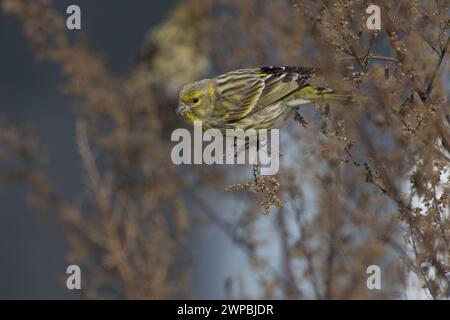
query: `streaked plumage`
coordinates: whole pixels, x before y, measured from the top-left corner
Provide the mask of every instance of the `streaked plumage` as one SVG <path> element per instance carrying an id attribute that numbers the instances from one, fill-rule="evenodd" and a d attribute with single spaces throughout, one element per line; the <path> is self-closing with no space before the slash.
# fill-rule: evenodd
<path id="1" fill-rule="evenodd" d="M 296 67 L 264 67 L 252 69 L 241 69 L 224 74 L 212 79 L 206 79 L 185 86 L 180 93 L 179 107 L 177 112 L 187 120 L 191 122 L 202 121 L 204 128 L 231 129 L 239 128 L 244 129 L 271 129 L 278 128 L 296 111 L 298 104 L 293 104 L 294 99 L 307 104 L 318 99 L 330 99 L 341 97 L 333 94 L 331 89 L 312 86 L 309 81 L 315 76 L 314 68 Z"/>

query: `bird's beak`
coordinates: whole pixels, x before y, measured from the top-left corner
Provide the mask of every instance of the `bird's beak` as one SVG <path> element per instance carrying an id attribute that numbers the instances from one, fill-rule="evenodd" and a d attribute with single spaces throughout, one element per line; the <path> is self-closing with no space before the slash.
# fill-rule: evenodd
<path id="1" fill-rule="evenodd" d="M 180 102 L 178 107 L 176 111 L 177 114 L 183 116 L 186 112 L 187 110 L 188 112 L 189 108 L 185 103 Z"/>

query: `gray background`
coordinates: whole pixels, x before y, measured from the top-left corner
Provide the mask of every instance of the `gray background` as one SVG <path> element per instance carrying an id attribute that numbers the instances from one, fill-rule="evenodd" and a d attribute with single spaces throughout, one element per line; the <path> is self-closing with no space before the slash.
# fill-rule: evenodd
<path id="1" fill-rule="evenodd" d="M 37 132 L 41 141 L 45 143 L 48 157 L 46 166 L 49 177 L 61 193 L 69 198 L 81 189 L 79 158 L 74 141 L 74 115 L 72 111 L 75 107 L 73 98 L 61 94 L 60 89 L 63 82 L 58 67 L 49 63 L 35 60 L 33 52 L 17 23 L 0 10 L 0 117 L 4 117 L 16 124 L 30 124 Z M 64 282 L 65 270 L 67 266 L 64 257 L 67 246 L 63 231 L 54 220 L 48 217 L 39 217 L 27 207 L 24 196 L 24 187 L 19 185 L 11 185 L 0 189 L 1 220 L 0 227 L 0 299 L 14 299 L 77 298 L 78 296 L 65 289 Z M 175 1 L 116 0 L 76 1 L 55 0 L 57 10 L 63 13 L 68 5 L 77 3 L 82 9 L 82 30 L 73 32 L 87 37 L 92 49 L 103 54 L 111 71 L 118 73 L 126 73 L 132 65 L 147 30 L 165 19 L 168 11 Z"/>

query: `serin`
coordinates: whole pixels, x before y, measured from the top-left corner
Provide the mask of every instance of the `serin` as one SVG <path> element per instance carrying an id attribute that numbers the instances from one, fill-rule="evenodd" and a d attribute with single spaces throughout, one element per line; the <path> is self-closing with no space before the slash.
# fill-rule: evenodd
<path id="1" fill-rule="evenodd" d="M 184 86 L 180 93 L 177 113 L 190 122 L 200 121 L 205 129 L 215 128 L 223 131 L 227 129 L 269 129 L 267 130 L 278 128 L 290 117 L 295 113 L 299 106 L 319 100 L 345 100 L 349 96 L 334 94 L 331 88 L 314 86 L 309 81 L 316 76 L 314 68 L 289 66 L 277 67 L 271 67 L 235 70 L 211 79 L 206 79 Z"/>

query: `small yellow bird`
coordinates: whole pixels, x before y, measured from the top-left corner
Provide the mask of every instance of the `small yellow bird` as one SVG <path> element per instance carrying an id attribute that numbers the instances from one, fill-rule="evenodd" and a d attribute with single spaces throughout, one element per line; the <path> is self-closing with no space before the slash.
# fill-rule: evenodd
<path id="1" fill-rule="evenodd" d="M 206 79 L 184 86 L 180 93 L 177 113 L 190 122 L 201 121 L 204 129 L 214 128 L 222 130 L 229 129 L 272 129 L 279 128 L 288 118 L 294 114 L 300 105 L 312 103 L 318 100 L 347 100 L 349 96 L 334 94 L 330 88 L 313 86 L 309 81 L 316 76 L 314 68 L 288 66 L 278 67 L 271 67 L 244 69 L 229 72 L 212 79 Z"/>

